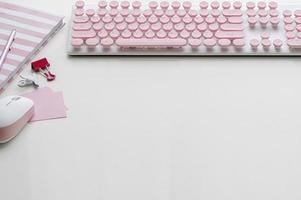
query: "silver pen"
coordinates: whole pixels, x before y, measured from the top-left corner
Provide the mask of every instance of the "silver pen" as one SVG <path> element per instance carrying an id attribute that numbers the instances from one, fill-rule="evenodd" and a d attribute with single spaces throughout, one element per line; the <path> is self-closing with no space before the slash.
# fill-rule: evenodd
<path id="1" fill-rule="evenodd" d="M 1 55 L 0 60 L 0 69 L 1 69 L 9 52 L 13 42 L 15 38 L 16 32 L 16 30 L 12 30 L 11 35 L 10 33 L 9 39 L 8 39 L 4 49 Z"/>

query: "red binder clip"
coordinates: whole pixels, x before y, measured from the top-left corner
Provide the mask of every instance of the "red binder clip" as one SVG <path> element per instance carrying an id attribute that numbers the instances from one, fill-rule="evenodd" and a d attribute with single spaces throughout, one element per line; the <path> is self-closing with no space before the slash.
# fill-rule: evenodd
<path id="1" fill-rule="evenodd" d="M 31 63 L 32 70 L 39 73 L 47 79 L 47 81 L 52 81 L 54 80 L 56 76 L 52 73 L 49 70 L 50 64 L 46 58 L 42 58 L 42 59 L 35 61 Z"/>

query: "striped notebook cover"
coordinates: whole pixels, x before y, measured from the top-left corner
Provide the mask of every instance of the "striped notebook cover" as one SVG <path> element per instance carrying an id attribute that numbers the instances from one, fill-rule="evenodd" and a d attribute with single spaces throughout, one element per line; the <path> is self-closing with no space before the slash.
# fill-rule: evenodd
<path id="1" fill-rule="evenodd" d="M 64 25 L 62 16 L 58 16 L 36 10 L 13 4 L 5 2 L 0 1 L 0 54 L 1 54 L 9 37 L 11 30 L 16 29 L 16 36 L 11 49 L 6 59 L 4 64 L 0 70 L 0 93 L 14 77 L 14 76 L 20 72 L 25 63 L 27 63 L 34 54 L 36 54 L 41 47 L 46 44 L 49 39 Z"/>

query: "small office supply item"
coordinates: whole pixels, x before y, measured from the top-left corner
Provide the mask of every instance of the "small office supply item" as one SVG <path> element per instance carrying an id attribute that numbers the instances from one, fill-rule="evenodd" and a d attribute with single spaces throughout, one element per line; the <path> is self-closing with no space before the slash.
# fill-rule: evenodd
<path id="1" fill-rule="evenodd" d="M 31 67 L 34 72 L 38 72 L 39 73 L 47 79 L 47 81 L 52 81 L 56 78 L 56 74 L 55 76 L 54 74 L 50 72 L 49 67 L 50 69 L 50 64 L 46 58 L 42 58 L 42 59 L 35 61 L 31 63 Z"/>
<path id="2" fill-rule="evenodd" d="M 11 30 L 16 30 L 16 33 L 14 41 L 2 67 L 0 70 L 0 91 L 6 88 L 7 84 L 16 76 L 36 53 L 44 46 L 45 46 L 49 39 L 64 25 L 63 21 L 63 17 L 51 14 L 48 13 L 42 10 L 36 10 L 22 6 L 6 2 L 0 0 L 0 53 L 10 36 Z M 43 10 L 47 10 L 46 8 Z"/>
<path id="3" fill-rule="evenodd" d="M 301 1 L 294 4 L 278 3 L 274 1 L 252 1 L 245 3 L 238 1 L 175 1 L 151 1 L 147 3 L 142 1 L 105 1 L 101 0 L 96 4 L 92 5 L 80 0 L 74 4 L 68 46 L 68 54 L 73 55 L 176 55 L 215 56 L 219 55 L 228 56 L 239 55 L 258 56 L 262 55 L 269 56 L 301 56 Z"/>
<path id="4" fill-rule="evenodd" d="M 12 30 L 8 40 L 7 41 L 7 42 L 2 52 L 0 59 L 0 70 L 2 66 L 3 65 L 8 53 L 10 50 L 12 44 L 14 40 L 16 34 L 16 30 Z"/>
<path id="5" fill-rule="evenodd" d="M 32 79 L 24 77 L 21 75 L 20 76 L 21 80 L 18 82 L 18 86 L 20 87 L 24 87 L 33 86 L 34 88 L 38 88 L 40 86 Z"/>
<path id="6" fill-rule="evenodd" d="M 34 102 L 29 99 L 24 97 L 18 96 L 9 96 L 0 100 L 0 143 L 5 143 L 9 141 L 13 138 L 19 133 L 32 117 L 34 113 Z"/>
<path id="7" fill-rule="evenodd" d="M 67 116 L 67 109 L 64 102 L 63 93 L 61 92 L 56 92 L 52 91 L 49 87 L 44 87 L 42 88 L 38 88 L 37 90 L 21 95 L 23 96 L 30 99 L 34 102 L 35 106 L 35 111 L 34 115 L 31 119 L 30 122 L 38 121 L 55 119 L 62 118 L 66 118 Z"/>

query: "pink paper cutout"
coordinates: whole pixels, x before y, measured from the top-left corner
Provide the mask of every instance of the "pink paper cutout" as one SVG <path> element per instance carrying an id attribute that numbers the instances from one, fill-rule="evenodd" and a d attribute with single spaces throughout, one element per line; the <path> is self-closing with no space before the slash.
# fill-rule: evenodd
<path id="1" fill-rule="evenodd" d="M 38 121 L 54 119 L 63 118 L 67 117 L 66 109 L 67 111 L 67 109 L 64 103 L 63 94 L 62 92 L 53 92 L 50 88 L 46 87 L 42 88 L 40 88 L 32 92 L 31 92 L 21 95 L 30 99 L 34 102 L 35 113 L 32 119 L 31 118 L 31 122 Z"/>

